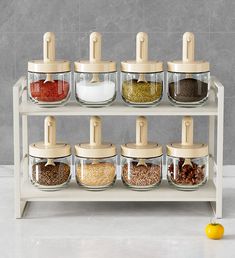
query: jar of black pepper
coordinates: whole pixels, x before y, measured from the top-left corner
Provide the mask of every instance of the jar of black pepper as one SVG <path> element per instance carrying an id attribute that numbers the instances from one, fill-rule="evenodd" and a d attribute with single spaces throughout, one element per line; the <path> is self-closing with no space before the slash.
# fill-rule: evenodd
<path id="1" fill-rule="evenodd" d="M 208 175 L 209 164 L 208 151 L 208 145 L 204 144 L 193 144 L 193 119 L 190 117 L 184 117 L 182 120 L 182 143 L 175 143 L 167 145 L 167 157 L 166 161 L 167 165 L 167 178 L 169 183 L 179 190 L 195 190 L 206 183 Z"/>
<path id="2" fill-rule="evenodd" d="M 71 178 L 71 164 L 72 160 L 71 155 L 71 146 L 67 144 L 63 143 L 56 143 L 56 121 L 54 117 L 45 117 L 44 126 L 44 142 L 33 143 L 29 147 L 29 176 L 31 181 L 33 185 L 39 188 L 40 190 L 51 191 L 62 189 L 64 187 L 68 184 Z"/>
<path id="3" fill-rule="evenodd" d="M 121 145 L 121 175 L 123 183 L 130 188 L 134 190 L 149 190 L 159 185 L 160 185 L 162 177 L 162 146 L 155 143 L 149 143 L 147 140 L 147 119 L 144 117 L 138 117 L 136 121 L 136 143 L 130 143 Z"/>
<path id="4" fill-rule="evenodd" d="M 88 190 L 104 190 L 110 188 L 115 182 L 116 178 L 117 162 L 116 147 L 112 144 L 106 143 L 102 143 L 101 136 L 101 118 L 96 116 L 92 116 L 90 120 L 90 142 L 75 145 L 75 161 L 76 179 L 78 184 Z"/>
<path id="5" fill-rule="evenodd" d="M 164 78 L 163 69 L 163 63 L 156 61 L 148 61 L 148 37 L 147 33 L 139 32 L 136 37 L 136 60 L 129 61 L 125 61 L 121 62 L 121 92 L 123 100 L 130 106 L 141 106 L 146 107 L 155 105 L 160 102 L 163 94 L 163 82 Z"/>
<path id="6" fill-rule="evenodd" d="M 208 98 L 209 91 L 210 87 L 210 71 L 209 63 L 205 61 L 196 61 L 194 58 L 194 34 L 190 32 L 186 32 L 183 36 L 183 43 L 182 56 L 183 56 L 182 60 L 172 61 L 168 62 L 167 85 L 168 97 L 171 103 L 178 106 L 187 107 L 193 107 L 201 105 L 205 103 Z"/>

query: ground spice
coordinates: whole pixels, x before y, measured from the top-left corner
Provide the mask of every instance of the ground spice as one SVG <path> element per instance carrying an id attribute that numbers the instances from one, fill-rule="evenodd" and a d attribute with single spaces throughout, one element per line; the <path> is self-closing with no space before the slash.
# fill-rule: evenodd
<path id="1" fill-rule="evenodd" d="M 122 95 L 124 99 L 125 100 L 129 102 L 138 103 L 145 103 L 152 102 L 156 101 L 161 98 L 163 89 L 163 84 L 159 82 L 149 82 L 151 81 L 145 82 L 137 82 L 139 81 L 134 79 L 132 80 L 128 80 L 123 82 L 122 87 Z"/>
<path id="2" fill-rule="evenodd" d="M 67 98 L 69 91 L 69 84 L 67 81 L 59 80 L 49 81 L 45 82 L 45 80 L 41 80 L 34 82 L 30 83 L 30 93 L 32 98 L 38 101 L 47 102 L 54 102 L 61 101 Z"/>
<path id="3" fill-rule="evenodd" d="M 70 178 L 70 166 L 64 163 L 58 162 L 54 162 L 55 166 L 51 165 L 49 165 L 45 166 L 47 162 L 39 162 L 41 163 L 37 163 L 32 166 L 32 181 L 40 185 L 49 186 L 53 186 L 60 185 L 67 182 Z"/>
<path id="4" fill-rule="evenodd" d="M 96 187 L 106 186 L 110 185 L 114 182 L 116 175 L 115 171 L 116 171 L 115 165 L 113 163 L 105 162 L 99 162 L 101 163 L 87 164 L 82 165 L 84 166 L 79 165 L 77 168 L 76 178 L 78 183 L 85 186 Z"/>
<path id="5" fill-rule="evenodd" d="M 125 184 L 132 186 L 153 186 L 159 184 L 161 180 L 161 167 L 158 165 L 150 163 L 146 163 L 147 166 L 143 165 L 138 165 L 137 166 L 138 162 L 133 162 L 129 165 L 125 163 L 122 169 L 122 179 Z"/>
<path id="6" fill-rule="evenodd" d="M 180 102 L 197 102 L 202 100 L 206 98 L 208 94 L 208 84 L 199 80 L 198 80 L 191 78 L 187 78 L 178 81 L 169 83 L 169 96 L 174 100 Z"/>
<path id="7" fill-rule="evenodd" d="M 173 163 L 171 163 L 168 167 L 168 172 L 170 176 L 170 180 L 174 183 L 178 185 L 197 185 L 202 183 L 205 179 L 206 169 L 205 165 L 197 165 L 196 163 L 192 162 L 191 161 L 192 165 L 193 166 L 185 164 L 183 167 L 184 161 L 186 159 L 181 158 L 177 165 L 175 167 Z"/>

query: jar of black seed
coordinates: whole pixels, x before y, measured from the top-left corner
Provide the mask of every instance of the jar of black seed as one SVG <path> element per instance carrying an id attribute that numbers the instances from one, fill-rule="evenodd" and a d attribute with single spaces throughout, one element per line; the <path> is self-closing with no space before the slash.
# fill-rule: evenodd
<path id="1" fill-rule="evenodd" d="M 198 61 L 194 60 L 194 34 L 190 32 L 186 32 L 183 36 L 183 56 L 182 60 L 168 62 L 167 85 L 168 98 L 172 104 L 179 106 L 186 107 L 193 107 L 198 106 L 203 104 L 207 101 L 209 93 L 210 85 L 210 80 L 209 63 L 205 61 Z"/>

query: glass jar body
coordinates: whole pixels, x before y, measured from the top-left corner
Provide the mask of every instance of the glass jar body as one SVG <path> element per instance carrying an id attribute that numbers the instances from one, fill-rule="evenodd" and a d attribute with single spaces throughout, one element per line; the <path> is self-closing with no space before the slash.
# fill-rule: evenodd
<path id="1" fill-rule="evenodd" d="M 127 186 L 134 190 L 149 190 L 159 185 L 160 185 L 162 178 L 162 156 L 151 158 L 143 159 L 131 158 L 123 156 L 121 156 L 121 175 L 123 183 Z"/>
<path id="2" fill-rule="evenodd" d="M 65 104 L 69 100 L 71 93 L 71 72 L 59 73 L 52 73 L 48 74 L 44 73 L 38 73 L 28 72 L 28 94 L 31 101 L 41 106 L 49 107 L 58 106 Z"/>
<path id="3" fill-rule="evenodd" d="M 70 154 L 70 156 L 59 158 L 50 159 L 33 157 L 34 156 L 29 156 L 29 177 L 33 185 L 37 187 L 42 190 L 50 191 L 59 190 L 65 187 L 69 182 L 71 178 L 72 173 L 71 166 L 72 159 Z"/>
<path id="4" fill-rule="evenodd" d="M 167 72 L 167 90 L 168 98 L 172 104 L 179 106 L 188 107 L 192 107 L 201 105 L 207 101 L 210 87 L 209 79 L 210 81 L 210 72 L 200 73 L 177 73 Z"/>
<path id="5" fill-rule="evenodd" d="M 167 156 L 167 178 L 169 183 L 179 190 L 195 190 L 197 189 L 201 186 L 206 183 L 208 176 L 208 168 L 209 170 L 208 161 L 208 156 L 196 158 L 187 158 Z"/>
<path id="6" fill-rule="evenodd" d="M 121 72 L 121 92 L 123 100 L 130 106 L 141 106 L 146 107 L 155 105 L 159 103 L 162 98 L 163 94 L 164 76 L 164 72 L 152 73 L 142 73 L 144 74 L 137 73 L 133 73 Z"/>
<path id="7" fill-rule="evenodd" d="M 75 157 L 75 169 L 76 179 L 78 184 L 89 190 L 104 190 L 110 187 L 114 184 L 116 179 L 117 161 L 117 156 L 96 159 L 88 158 L 84 158 L 76 156 Z"/>
<path id="8" fill-rule="evenodd" d="M 74 72 L 74 78 L 75 90 L 76 100 L 81 104 L 87 106 L 99 107 L 106 106 L 112 103 L 115 99 L 117 90 L 116 91 L 117 79 L 117 72 L 103 73 L 86 73 Z"/>

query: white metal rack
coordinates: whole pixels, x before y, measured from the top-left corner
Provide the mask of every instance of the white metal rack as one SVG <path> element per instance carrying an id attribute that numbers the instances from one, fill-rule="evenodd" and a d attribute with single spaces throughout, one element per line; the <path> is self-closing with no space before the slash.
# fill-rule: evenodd
<path id="1" fill-rule="evenodd" d="M 27 101 L 27 81 L 25 77 L 21 77 L 13 87 L 14 123 L 14 166 L 15 188 L 15 218 L 21 218 L 27 203 L 37 201 L 108 201 L 151 201 L 155 202 L 166 201 L 171 201 L 206 202 L 210 203 L 217 218 L 222 218 L 222 180 L 223 158 L 223 124 L 224 102 L 224 87 L 216 78 L 212 77 L 211 80 L 210 96 L 208 102 L 203 106 L 195 108 L 187 108 L 175 107 L 166 102 L 161 102 L 158 107 L 142 108 L 132 108 L 127 106 L 122 103 L 115 103 L 111 106 L 101 108 L 97 109 L 82 107 L 75 103 L 71 102 L 65 106 L 54 108 L 41 108 Z M 105 116 L 109 115 L 114 116 L 137 116 L 141 115 L 148 116 L 181 116 L 185 115 L 196 116 L 208 116 L 209 122 L 209 140 L 208 138 L 210 159 L 209 170 L 209 180 L 207 184 L 196 191 L 186 192 L 176 190 L 170 187 L 167 182 L 163 181 L 159 188 L 149 191 L 144 192 L 132 191 L 123 186 L 121 182 L 117 182 L 112 189 L 99 192 L 95 192 L 87 191 L 78 187 L 75 182 L 71 182 L 68 188 L 61 190 L 63 191 L 47 192 L 41 191 L 32 186 L 28 178 L 28 116 L 49 116 L 47 115 L 62 116 L 87 116 L 96 115 Z"/>

